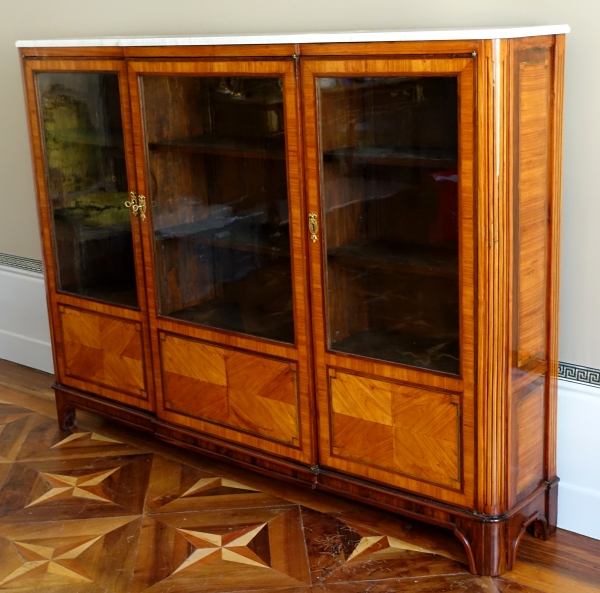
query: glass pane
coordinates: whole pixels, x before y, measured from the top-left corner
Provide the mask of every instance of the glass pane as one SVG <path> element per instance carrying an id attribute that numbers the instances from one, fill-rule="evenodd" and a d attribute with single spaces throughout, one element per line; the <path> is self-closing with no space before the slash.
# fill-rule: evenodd
<path id="1" fill-rule="evenodd" d="M 137 307 L 138 303 L 136 288 L 130 212 L 123 204 L 127 199 L 127 178 L 117 73 L 67 73 L 50 72 L 37 74 L 37 83 L 44 135 L 47 178 L 53 221 L 53 235 L 56 257 L 58 290 L 116 304 Z"/>
<path id="2" fill-rule="evenodd" d="M 458 198 L 458 106 L 456 77 L 389 77 L 385 78 L 317 78 L 322 158 L 322 188 L 326 251 L 326 294 L 329 350 L 455 374 L 459 372 Z"/>
<path id="3" fill-rule="evenodd" d="M 280 78 L 148 76 L 143 81 L 146 133 L 148 149 L 159 314 L 206 326 L 289 343 L 294 343 L 293 311 L 282 86 Z"/>

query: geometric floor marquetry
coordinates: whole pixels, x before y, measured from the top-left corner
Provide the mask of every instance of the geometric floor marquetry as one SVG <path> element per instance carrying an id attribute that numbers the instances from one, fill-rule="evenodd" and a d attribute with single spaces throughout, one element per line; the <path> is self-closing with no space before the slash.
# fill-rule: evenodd
<path id="1" fill-rule="evenodd" d="M 460 543 L 451 533 L 347 501 L 278 482 L 167 445 L 80 413 L 80 427 L 72 431 L 60 432 L 40 375 L 0 360 L 0 592 L 83 593 L 391 593 L 410 592 L 443 593 L 545 593 L 600 591 L 599 542 L 562 532 L 548 542 L 523 540 L 517 568 L 500 579 L 469 575 Z M 569 536 L 579 543 L 561 548 L 564 559 L 554 551 Z"/>

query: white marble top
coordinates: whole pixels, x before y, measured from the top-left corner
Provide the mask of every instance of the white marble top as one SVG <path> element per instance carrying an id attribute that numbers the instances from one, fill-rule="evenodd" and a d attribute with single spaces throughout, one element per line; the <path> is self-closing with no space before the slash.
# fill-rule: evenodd
<path id="1" fill-rule="evenodd" d="M 327 43 L 405 41 L 475 40 L 480 39 L 496 39 L 526 37 L 569 33 L 570 29 L 569 25 L 552 25 L 545 26 L 457 29 L 412 30 L 396 31 L 368 31 L 313 33 L 291 33 L 281 34 L 198 36 L 150 37 L 118 37 L 48 40 L 24 40 L 15 42 L 17 47 L 96 47 L 143 46 L 182 46 L 205 45 L 242 45 L 275 44 Z"/>

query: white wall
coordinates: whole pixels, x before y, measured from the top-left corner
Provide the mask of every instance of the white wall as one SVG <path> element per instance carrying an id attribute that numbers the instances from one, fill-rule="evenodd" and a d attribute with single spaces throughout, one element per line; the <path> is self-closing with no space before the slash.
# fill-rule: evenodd
<path id="1" fill-rule="evenodd" d="M 600 521 L 597 516 L 600 502 L 600 388 L 563 381 L 559 381 L 558 432 L 558 443 L 557 468 L 561 481 L 559 485 L 559 526 L 600 540 Z"/>
<path id="2" fill-rule="evenodd" d="M 49 325 L 43 278 L 42 274 L 12 267 L 0 265 L 0 358 L 48 372 L 53 374 L 53 366 Z"/>
<path id="3" fill-rule="evenodd" d="M 572 32 L 567 39 L 564 149 L 563 233 L 560 360 L 600 369 L 600 308 L 597 304 L 600 287 L 600 268 L 597 255 L 600 251 L 600 202 L 597 198 L 597 171 L 600 160 L 600 35 L 596 32 L 600 16 L 600 0 L 346 0 L 105 0 L 0 0 L 0 211 L 0 252 L 41 259 L 33 186 L 18 57 L 14 45 L 15 40 L 89 36 L 281 32 L 339 30 L 561 24 L 571 24 Z M 560 508 L 560 525 L 600 538 L 600 519 L 595 519 L 600 485 L 585 476 L 600 475 L 600 444 L 592 425 L 600 426 L 598 390 L 587 388 L 585 397 L 574 388 L 560 385 L 559 468 L 564 478 Z M 31 304 L 21 295 L 41 283 L 5 273 L 0 282 L 0 307 L 4 309 L 10 296 L 5 278 L 17 283 L 16 294 L 18 309 L 26 308 L 25 317 L 39 314 L 43 299 L 38 295 Z M 0 320 L 3 336 L 22 331 L 8 312 Z M 47 341 L 40 324 L 30 337 L 41 342 Z M 577 511 L 586 512 L 588 522 L 578 519 Z M 578 465 L 583 457 L 589 462 L 585 469 Z"/>

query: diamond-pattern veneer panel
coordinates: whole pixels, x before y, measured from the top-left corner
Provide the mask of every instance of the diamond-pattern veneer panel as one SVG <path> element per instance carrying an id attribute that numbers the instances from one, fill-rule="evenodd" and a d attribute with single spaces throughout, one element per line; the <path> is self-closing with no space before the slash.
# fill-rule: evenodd
<path id="1" fill-rule="evenodd" d="M 330 392 L 332 415 L 332 454 L 339 457 L 360 461 L 424 480 L 450 486 L 457 486 L 460 482 L 460 419 L 459 406 L 452 395 L 387 382 L 336 371 L 330 377 Z"/>
<path id="2" fill-rule="evenodd" d="M 194 417 L 245 430 L 254 434 L 296 445 L 299 439 L 297 395 L 297 374 L 293 363 L 253 355 L 163 334 L 161 338 L 161 350 L 165 400 L 165 408 Z"/>
<path id="3" fill-rule="evenodd" d="M 62 323 L 65 370 L 66 375 L 75 379 L 92 382 L 98 385 L 119 390 L 135 396 L 145 398 L 146 389 L 144 376 L 142 338 L 140 324 L 61 305 L 59 309 Z"/>

